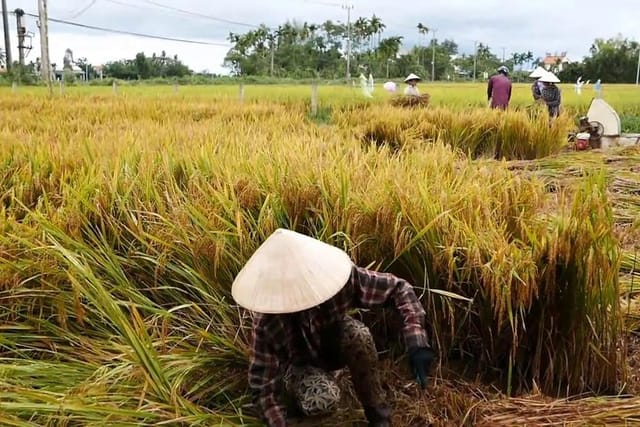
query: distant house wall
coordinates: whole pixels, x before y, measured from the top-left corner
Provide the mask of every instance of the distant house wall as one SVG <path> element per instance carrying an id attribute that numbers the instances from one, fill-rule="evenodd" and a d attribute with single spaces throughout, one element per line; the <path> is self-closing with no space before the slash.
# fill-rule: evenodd
<path id="1" fill-rule="evenodd" d="M 543 61 L 543 65 L 546 70 L 556 73 L 563 71 L 564 67 L 570 62 L 567 56 L 567 52 L 562 52 L 560 55 L 556 54 L 547 53 Z"/>
<path id="2" fill-rule="evenodd" d="M 54 79 L 57 80 L 63 80 L 63 79 L 65 72 L 72 72 L 77 79 L 84 81 L 85 79 L 85 72 L 81 70 L 55 70 L 53 71 Z"/>

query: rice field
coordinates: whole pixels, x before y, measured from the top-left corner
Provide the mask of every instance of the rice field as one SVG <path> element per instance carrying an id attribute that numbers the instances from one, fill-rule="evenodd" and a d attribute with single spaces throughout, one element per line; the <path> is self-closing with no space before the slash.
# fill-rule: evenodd
<path id="1" fill-rule="evenodd" d="M 375 334 L 398 425 L 451 424 L 508 425 L 524 421 L 538 425 L 575 422 L 586 424 L 636 422 L 640 408 L 640 387 L 630 334 L 640 327 L 636 256 L 640 226 L 640 149 L 635 147 L 604 152 L 570 152 L 565 140 L 577 114 L 585 114 L 591 97 L 587 89 L 580 98 L 565 86 L 565 114 L 550 126 L 545 114 L 530 106 L 528 85 L 516 85 L 513 111 L 504 114 L 487 110 L 483 84 L 421 85 L 432 96 L 428 108 L 406 109 L 390 105 L 388 96 L 377 91 L 373 100 L 363 99 L 358 89 L 320 86 L 318 114 L 309 114 L 310 87 L 245 86 L 243 103 L 238 98 L 238 87 L 118 87 L 68 87 L 49 98 L 43 88 L 0 88 L 0 228 L 0 359 L 0 424 L 18 426 L 63 425 L 260 425 L 247 405 L 246 374 L 251 319 L 229 297 L 232 279 L 262 240 L 278 227 L 293 228 L 346 249 L 358 264 L 393 272 L 413 282 L 427 310 L 430 336 L 441 357 L 433 382 L 424 395 L 411 385 L 392 312 L 363 313 Z M 605 97 L 623 116 L 640 117 L 640 91 L 634 86 L 604 86 Z M 349 393 L 333 425 L 357 425 L 365 419 Z M 628 400 L 602 397 L 628 393 Z"/>

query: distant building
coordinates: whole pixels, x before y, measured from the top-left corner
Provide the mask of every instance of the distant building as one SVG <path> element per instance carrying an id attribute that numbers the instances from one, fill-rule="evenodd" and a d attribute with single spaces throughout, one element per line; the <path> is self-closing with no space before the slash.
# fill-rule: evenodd
<path id="1" fill-rule="evenodd" d="M 453 70 L 454 76 L 462 77 L 465 78 L 470 76 L 471 74 L 472 73 L 467 70 L 463 69 L 461 66 L 456 64 L 455 62 L 460 59 L 461 59 L 461 55 L 453 54 L 455 55 L 450 55 L 450 61 L 453 65 Z"/>
<path id="2" fill-rule="evenodd" d="M 562 52 L 559 56 L 556 52 L 556 54 L 547 53 L 543 61 L 543 65 L 546 70 L 556 73 L 563 71 L 564 67 L 570 62 L 567 56 L 567 52 Z"/>
<path id="3" fill-rule="evenodd" d="M 93 67 L 97 76 L 99 79 L 103 79 L 104 69 L 104 65 L 97 65 Z"/>
<path id="4" fill-rule="evenodd" d="M 70 73 L 74 75 L 76 79 L 83 81 L 86 79 L 85 71 L 73 64 L 69 70 L 69 68 L 65 69 L 54 69 L 53 72 L 54 80 L 64 80 L 65 73 Z"/>

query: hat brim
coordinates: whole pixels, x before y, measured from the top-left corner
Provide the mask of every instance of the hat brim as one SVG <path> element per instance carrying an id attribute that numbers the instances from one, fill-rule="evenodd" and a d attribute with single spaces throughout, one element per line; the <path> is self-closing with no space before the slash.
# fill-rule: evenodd
<path id="1" fill-rule="evenodd" d="M 557 77 L 553 76 L 552 77 L 546 76 L 544 76 L 538 79 L 540 82 L 547 83 L 560 83 L 561 81 Z"/>
<path id="2" fill-rule="evenodd" d="M 350 277 L 354 264 L 346 253 L 338 248 L 291 230 L 278 229 L 259 247 L 236 277 L 232 286 L 232 298 L 241 306 L 251 311 L 266 314 L 282 314 L 300 312 L 319 305 L 336 295 L 346 284 Z"/>

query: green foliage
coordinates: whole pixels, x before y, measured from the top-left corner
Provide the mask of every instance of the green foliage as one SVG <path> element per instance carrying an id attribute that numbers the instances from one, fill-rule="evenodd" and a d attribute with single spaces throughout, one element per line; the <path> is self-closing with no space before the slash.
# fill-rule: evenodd
<path id="1" fill-rule="evenodd" d="M 589 80 L 594 83 L 598 78 L 607 83 L 630 83 L 635 82 L 639 56 L 640 52 L 640 43 L 630 40 L 621 36 L 614 38 L 606 39 L 596 39 L 590 49 L 590 56 L 586 58 L 581 62 L 572 64 L 560 74 L 561 79 L 568 81 L 576 81 L 580 75 L 584 81 Z"/>
<path id="2" fill-rule="evenodd" d="M 16 82 L 20 84 L 27 85 L 31 85 L 39 83 L 39 76 L 35 74 L 35 64 L 31 63 L 27 65 L 23 66 L 16 62 L 15 61 L 12 67 L 6 74 L 7 81 L 12 82 Z"/>
<path id="3" fill-rule="evenodd" d="M 118 79 L 127 80 L 158 78 L 185 77 L 192 75 L 192 71 L 178 59 L 177 54 L 172 58 L 166 56 L 166 54 L 163 50 L 161 56 L 156 56 L 155 52 L 150 59 L 142 52 L 138 53 L 134 59 L 116 61 L 105 64 L 104 71 L 105 77 L 110 77 Z"/>
<path id="4" fill-rule="evenodd" d="M 345 24 L 327 21 L 321 24 L 316 24 L 288 22 L 273 29 L 264 26 L 243 34 L 230 33 L 228 40 L 234 45 L 227 54 L 225 63 L 235 75 L 248 76 L 271 76 L 300 78 L 319 77 L 333 79 L 339 78 L 346 73 L 347 28 Z M 351 74 L 372 73 L 377 76 L 402 76 L 416 71 L 426 76 L 425 70 L 431 71 L 432 48 L 435 44 L 436 64 L 436 77 L 441 78 L 451 71 L 450 56 L 457 53 L 457 45 L 451 39 L 440 43 L 434 39 L 431 45 L 415 47 L 411 52 L 400 56 L 403 36 L 382 37 L 386 25 L 375 15 L 370 18 L 359 17 L 353 22 L 351 34 Z M 420 33 L 427 34 L 429 29 L 423 28 Z"/>
<path id="5" fill-rule="evenodd" d="M 636 115 L 621 115 L 621 125 L 623 133 L 640 133 L 640 116 Z"/>
<path id="6" fill-rule="evenodd" d="M 70 70 L 64 70 L 63 74 L 63 78 L 65 83 L 70 85 L 75 84 L 77 79 L 75 74 Z"/>

